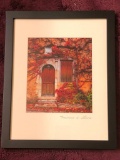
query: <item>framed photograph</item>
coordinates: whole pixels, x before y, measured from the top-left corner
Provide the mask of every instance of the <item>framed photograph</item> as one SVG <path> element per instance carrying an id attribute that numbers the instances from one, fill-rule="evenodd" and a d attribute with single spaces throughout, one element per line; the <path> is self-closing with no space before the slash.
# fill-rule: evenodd
<path id="1" fill-rule="evenodd" d="M 51 12 L 45 11 L 8 11 L 6 14 L 6 32 L 5 51 L 4 90 L 2 132 L 2 148 L 42 148 L 87 149 L 116 149 L 116 113 L 115 109 L 116 105 L 115 98 L 115 21 L 115 15 L 113 11 L 77 11 L 73 12 L 69 11 L 55 11 Z"/>

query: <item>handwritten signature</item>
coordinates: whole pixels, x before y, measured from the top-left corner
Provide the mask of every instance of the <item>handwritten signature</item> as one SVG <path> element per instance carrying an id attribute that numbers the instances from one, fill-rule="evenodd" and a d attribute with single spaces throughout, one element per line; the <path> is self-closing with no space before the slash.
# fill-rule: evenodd
<path id="1" fill-rule="evenodd" d="M 93 119 L 89 116 L 85 115 L 83 116 L 79 117 L 81 116 L 60 116 L 60 118 L 65 119 L 72 119 L 70 120 L 75 119 L 79 119 L 83 120 L 90 119 L 88 120 Z"/>

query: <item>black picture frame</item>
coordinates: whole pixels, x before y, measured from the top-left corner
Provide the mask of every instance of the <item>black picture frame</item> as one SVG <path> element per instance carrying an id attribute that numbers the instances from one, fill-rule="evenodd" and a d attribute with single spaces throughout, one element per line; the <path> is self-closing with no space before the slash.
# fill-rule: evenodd
<path id="1" fill-rule="evenodd" d="M 116 134 L 116 102 L 115 79 L 115 15 L 114 11 L 75 11 L 73 12 L 69 11 L 63 12 L 65 11 L 55 11 L 51 12 L 45 11 L 7 11 L 6 14 L 6 28 L 5 51 L 5 58 L 4 81 L 4 93 L 3 104 L 2 127 L 2 135 L 1 144 L 2 148 L 44 148 L 58 149 L 62 148 L 67 149 L 115 149 L 117 145 Z M 106 97 L 108 100 L 108 141 L 100 140 L 47 140 L 14 140 L 10 139 L 11 123 L 11 116 L 12 116 L 11 112 L 12 94 L 12 88 L 13 80 L 12 82 L 13 70 L 13 58 L 14 56 L 13 52 L 14 40 L 14 20 L 16 20 L 17 19 L 25 19 L 23 20 L 30 19 L 106 19 L 107 21 L 107 80 L 108 78 L 107 84 L 108 90 L 107 88 L 108 97 Z"/>

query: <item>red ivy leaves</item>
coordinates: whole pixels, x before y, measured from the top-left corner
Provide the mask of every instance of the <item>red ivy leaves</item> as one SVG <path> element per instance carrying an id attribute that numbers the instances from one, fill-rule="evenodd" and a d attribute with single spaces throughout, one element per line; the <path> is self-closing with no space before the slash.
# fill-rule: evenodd
<path id="1" fill-rule="evenodd" d="M 75 60 L 76 60 L 76 64 L 75 71 L 77 73 L 73 73 L 77 76 L 82 72 L 82 73 L 86 71 L 87 69 L 91 69 L 92 67 L 92 39 L 90 38 L 29 38 L 28 43 L 28 61 L 32 58 L 35 60 L 33 64 L 31 61 L 30 61 L 28 65 L 28 71 L 30 67 L 33 66 L 33 69 L 31 70 L 33 73 L 34 74 L 38 73 L 39 68 L 43 63 L 42 61 L 38 62 L 39 59 L 53 57 L 71 58 Z M 45 54 L 45 49 L 43 48 L 48 47 L 46 46 L 52 47 L 52 52 L 48 54 Z"/>
<path id="2" fill-rule="evenodd" d="M 75 113 L 79 113 L 77 112 L 82 113 L 90 113 L 93 111 L 91 109 L 83 107 L 79 108 L 80 107 L 69 107 L 65 108 L 67 107 L 62 108 L 58 107 L 42 107 L 38 106 L 37 108 L 34 104 L 28 104 L 27 107 L 27 111 L 30 112 L 57 112 L 66 113 L 64 112 L 69 113 L 70 112 Z"/>
<path id="3" fill-rule="evenodd" d="M 63 103 L 74 103 L 73 98 L 74 100 L 74 96 L 78 93 L 78 88 L 75 82 L 72 82 L 70 83 L 67 82 L 63 84 L 60 88 L 56 90 L 57 96 L 57 101 Z"/>

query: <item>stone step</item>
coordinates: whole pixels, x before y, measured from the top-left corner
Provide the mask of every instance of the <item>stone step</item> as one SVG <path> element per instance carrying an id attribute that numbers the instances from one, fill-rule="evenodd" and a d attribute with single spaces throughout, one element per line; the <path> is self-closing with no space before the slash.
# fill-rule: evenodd
<path id="1" fill-rule="evenodd" d="M 40 99 L 42 100 L 38 100 L 38 103 L 56 103 L 56 100 L 46 100 L 48 99 L 44 100 L 46 99 Z"/>
<path id="2" fill-rule="evenodd" d="M 56 97 L 52 96 L 43 96 L 38 100 L 56 100 Z"/>
<path id="3" fill-rule="evenodd" d="M 57 107 L 57 105 L 56 101 L 39 101 L 36 105 L 35 103 L 35 107 Z"/>

